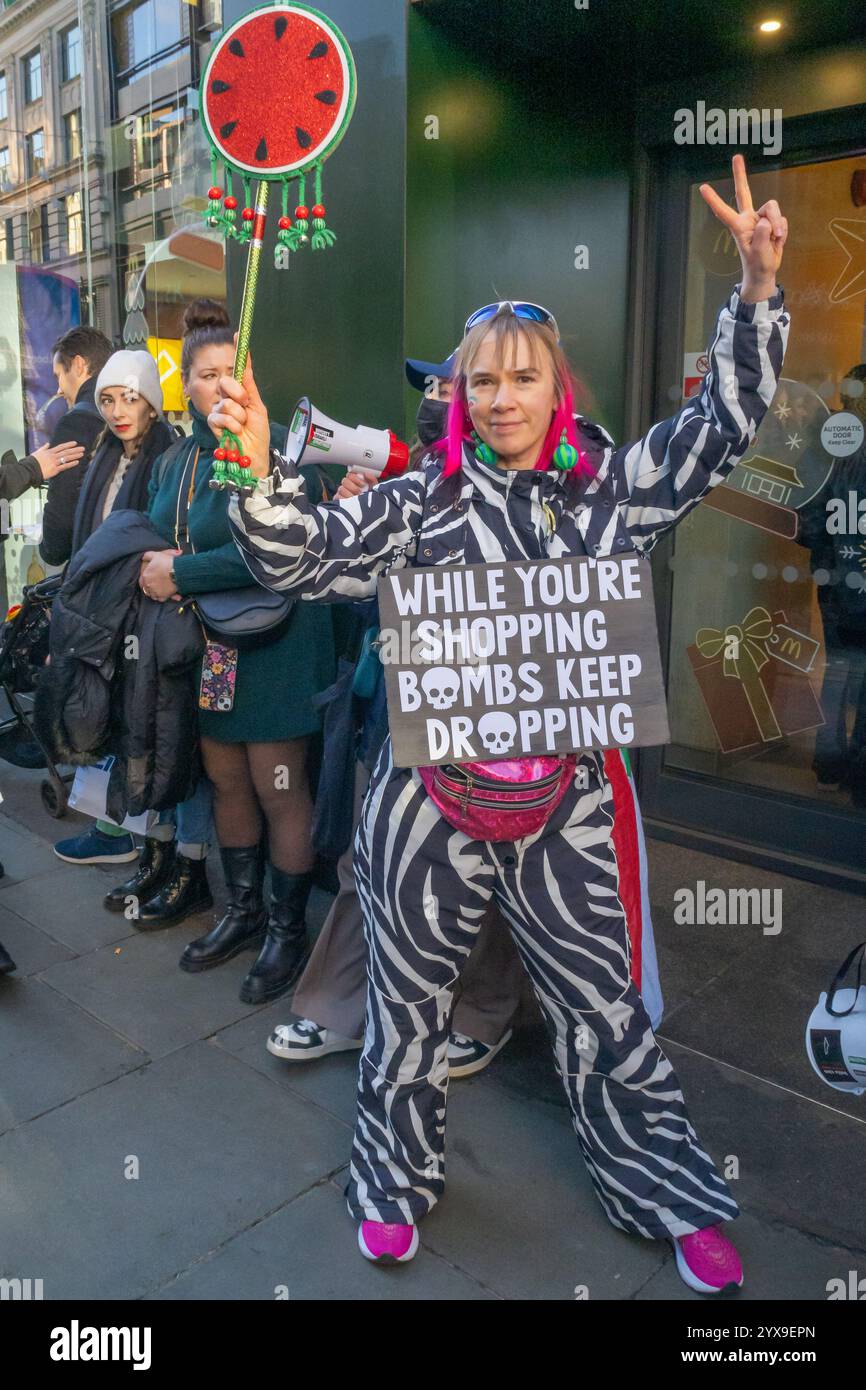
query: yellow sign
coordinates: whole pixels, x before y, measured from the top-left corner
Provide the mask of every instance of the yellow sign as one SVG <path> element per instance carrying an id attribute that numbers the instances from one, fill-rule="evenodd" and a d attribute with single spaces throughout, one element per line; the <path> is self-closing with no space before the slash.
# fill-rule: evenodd
<path id="1" fill-rule="evenodd" d="M 164 399 L 164 410 L 169 411 L 183 411 L 185 407 L 180 370 L 182 340 L 150 337 L 147 341 L 147 348 L 156 361 L 160 376 Z"/>

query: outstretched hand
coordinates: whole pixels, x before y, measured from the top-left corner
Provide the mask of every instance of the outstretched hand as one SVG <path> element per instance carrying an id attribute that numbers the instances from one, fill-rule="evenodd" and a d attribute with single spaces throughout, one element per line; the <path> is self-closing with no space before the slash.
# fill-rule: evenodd
<path id="1" fill-rule="evenodd" d="M 248 357 L 242 382 L 238 383 L 230 376 L 221 377 L 219 383 L 221 395 L 208 417 L 208 424 L 218 439 L 226 429 L 231 431 L 241 443 L 241 453 L 249 457 L 251 470 L 255 477 L 265 477 L 269 473 L 270 429 L 269 417 L 253 377 L 251 356 Z"/>
<path id="2" fill-rule="evenodd" d="M 781 264 L 783 251 L 788 233 L 788 223 L 775 200 L 768 200 L 755 212 L 743 156 L 737 153 L 732 160 L 737 212 L 708 184 L 701 184 L 699 191 L 714 214 L 728 229 L 736 242 L 743 268 L 742 297 L 746 302 L 768 297 L 776 291 L 775 278 Z"/>

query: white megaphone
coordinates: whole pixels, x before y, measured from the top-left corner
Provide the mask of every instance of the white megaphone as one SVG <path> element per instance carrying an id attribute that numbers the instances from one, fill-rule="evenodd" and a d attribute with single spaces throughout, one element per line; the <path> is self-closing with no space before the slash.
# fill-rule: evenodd
<path id="1" fill-rule="evenodd" d="M 397 476 L 405 471 L 409 455 L 408 446 L 390 431 L 360 425 L 354 429 L 332 420 L 313 406 L 306 396 L 297 402 L 287 437 L 286 452 L 288 460 L 296 465 L 315 462 L 344 467 L 351 471 L 369 470 L 378 474 L 381 479 Z"/>

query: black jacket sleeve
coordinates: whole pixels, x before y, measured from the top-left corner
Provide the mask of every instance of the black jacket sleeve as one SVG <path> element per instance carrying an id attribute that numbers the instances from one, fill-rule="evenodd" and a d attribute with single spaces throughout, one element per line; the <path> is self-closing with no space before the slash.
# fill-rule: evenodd
<path id="1" fill-rule="evenodd" d="M 12 450 L 7 450 L 0 460 L 0 500 L 13 501 L 29 489 L 42 484 L 42 474 L 38 462 L 31 455 L 18 460 Z"/>
<path id="2" fill-rule="evenodd" d="M 50 441 L 52 446 L 63 443 L 79 443 L 89 450 L 78 466 L 62 471 L 49 481 L 42 521 L 41 557 L 47 564 L 64 565 L 71 555 L 74 517 L 79 494 L 94 443 L 102 428 L 102 421 L 81 411 L 71 411 L 58 422 Z"/>

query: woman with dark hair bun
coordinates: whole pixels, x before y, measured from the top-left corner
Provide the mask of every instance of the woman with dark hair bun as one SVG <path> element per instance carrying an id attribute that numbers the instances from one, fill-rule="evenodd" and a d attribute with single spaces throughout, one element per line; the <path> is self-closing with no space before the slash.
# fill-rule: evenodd
<path id="1" fill-rule="evenodd" d="M 320 730 L 320 715 L 311 701 L 335 679 L 336 669 L 332 619 L 327 609 L 298 603 L 280 634 L 250 650 L 208 641 L 203 670 L 199 722 L 204 769 L 213 787 L 214 819 L 229 897 L 228 911 L 205 936 L 187 945 L 180 967 L 194 973 L 219 965 L 255 944 L 262 949 L 240 987 L 243 1002 L 264 1003 L 288 991 L 307 955 L 305 915 L 315 858 L 311 840 L 312 803 L 307 767 L 311 739 Z M 149 507 L 152 522 L 178 548 L 143 555 L 140 584 L 154 598 L 190 597 L 251 586 L 251 573 L 232 539 L 228 518 L 229 493 L 209 487 L 217 438 L 206 421 L 219 396 L 219 380 L 234 368 L 234 336 L 224 307 L 203 298 L 189 305 L 184 316 L 181 372 L 193 422 L 191 439 L 154 469 Z M 264 844 L 270 864 L 270 907 L 263 904 Z M 307 470 L 307 484 L 318 501 L 322 494 L 315 470 Z M 285 427 L 272 426 L 274 443 L 285 438 Z M 170 883 L 165 892 L 181 891 Z"/>

